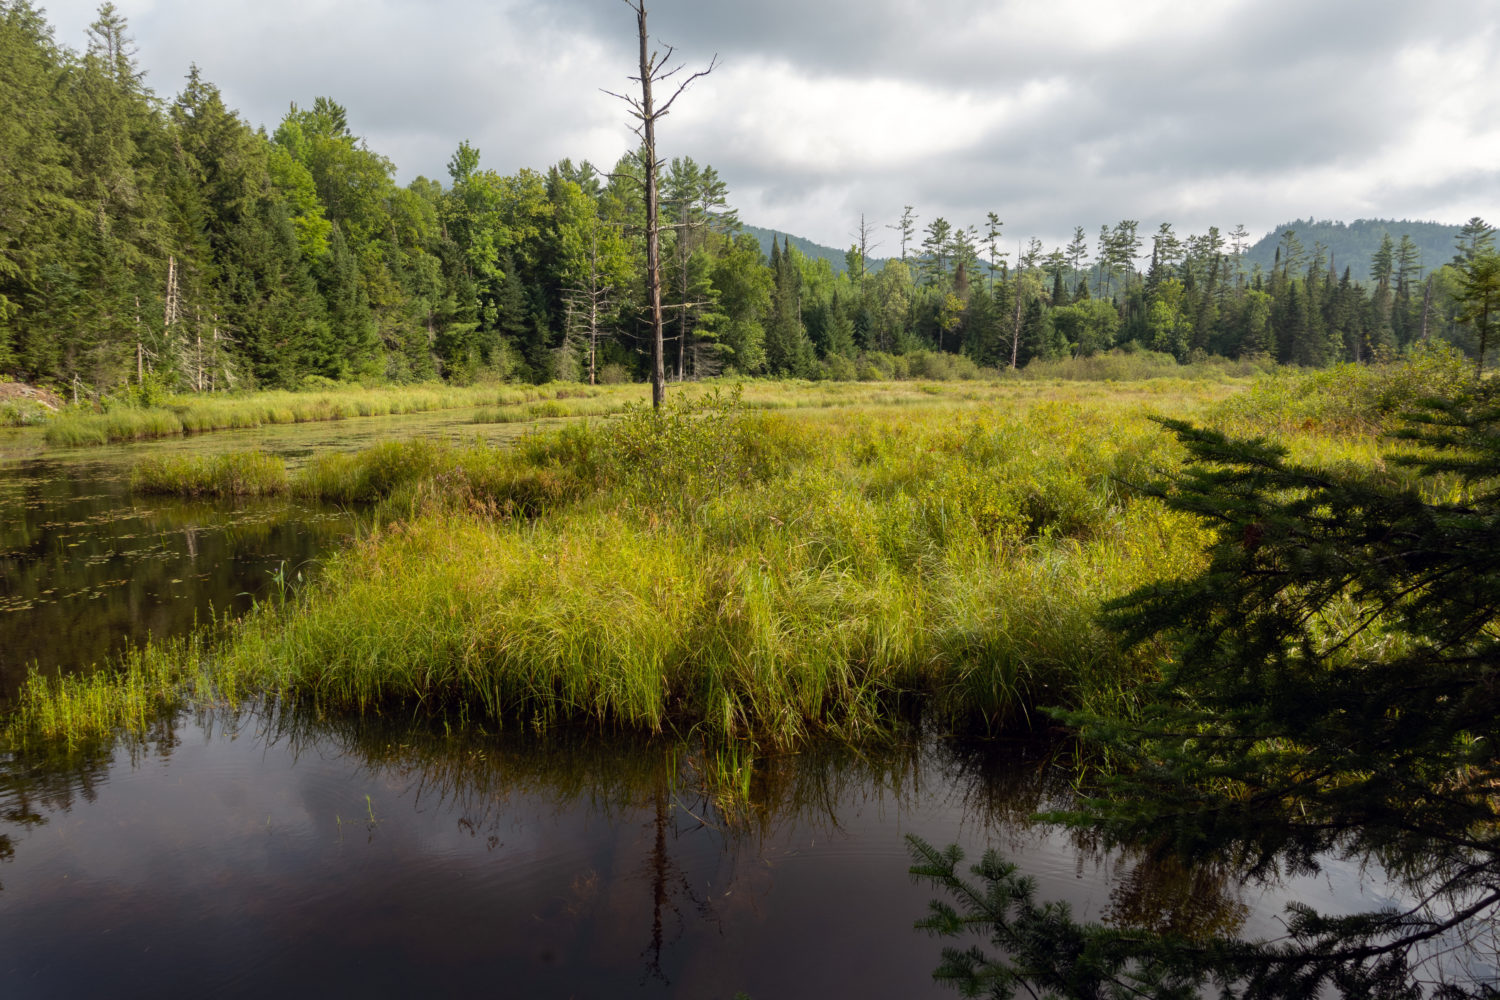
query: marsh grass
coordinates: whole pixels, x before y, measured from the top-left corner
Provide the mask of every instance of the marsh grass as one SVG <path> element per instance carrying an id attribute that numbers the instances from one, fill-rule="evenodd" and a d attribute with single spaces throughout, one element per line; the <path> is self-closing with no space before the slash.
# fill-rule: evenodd
<path id="1" fill-rule="evenodd" d="M 584 395 L 561 395 L 552 399 L 482 408 L 476 411 L 471 419 L 472 423 L 521 423 L 544 419 L 589 416 L 601 416 L 622 412 L 634 402 L 634 392 L 627 393 L 616 390 L 605 395 L 597 392 Z"/>
<path id="2" fill-rule="evenodd" d="M 284 494 L 290 490 L 290 480 L 284 461 L 261 452 L 241 451 L 216 455 L 196 456 L 165 455 L 145 458 L 134 466 L 131 473 L 131 489 L 138 493 L 188 496 L 239 497 L 254 497 Z"/>
<path id="3" fill-rule="evenodd" d="M 200 698 L 217 689 L 209 676 L 205 653 L 209 640 L 206 632 L 126 651 L 116 664 L 82 673 L 58 675 L 43 674 L 33 669 L 0 724 L 0 749 L 16 753 L 61 746 L 70 751 L 111 742 L 119 733 L 141 736 L 173 716 L 195 698 Z"/>
<path id="4" fill-rule="evenodd" d="M 1087 356 L 1045 361 L 1032 361 L 1020 374 L 1026 379 L 1129 382 L 1165 378 L 1191 381 L 1259 376 L 1272 368 L 1268 361 L 1252 359 L 1234 360 L 1216 356 L 1205 356 L 1186 364 L 1179 364 L 1172 355 L 1150 351 L 1114 350 Z"/>
<path id="5" fill-rule="evenodd" d="M 1380 365 L 1346 364 L 1311 372 L 1276 370 L 1251 384 L 1246 391 L 1221 403 L 1212 414 L 1215 424 L 1229 431 L 1291 439 L 1378 438 L 1389 428 L 1393 417 L 1433 397 L 1452 398 L 1474 384 L 1470 361 L 1446 345 L 1422 346 L 1405 362 Z"/>
<path id="6" fill-rule="evenodd" d="M 312 392 L 269 391 L 238 394 L 173 396 L 158 406 L 111 405 L 100 413 L 68 408 L 45 422 L 45 442 L 57 446 L 97 445 L 227 429 L 423 412 L 479 405 L 503 407 L 546 401 L 566 400 L 583 405 L 599 394 L 621 399 L 642 397 L 640 386 L 596 387 L 569 385 L 531 387 L 426 385 L 377 389 L 352 388 Z"/>
<path id="7" fill-rule="evenodd" d="M 1216 419 L 1237 427 L 1270 405 L 1227 380 L 1136 383 L 1054 382 L 745 385 L 674 389 L 662 413 L 642 406 L 526 434 L 506 448 L 415 440 L 315 458 L 290 483 L 294 493 L 348 502 L 382 502 L 381 526 L 326 562 L 320 575 L 282 605 L 263 605 L 200 655 L 155 648 L 151 656 L 184 663 L 152 667 L 196 690 L 263 693 L 326 713 L 423 715 L 545 730 L 576 722 L 647 732 L 697 733 L 724 746 L 794 747 L 822 734 L 853 742 L 887 738 L 912 704 L 954 731 L 1039 725 L 1038 706 L 1078 707 L 1128 717 L 1138 685 L 1155 673 L 1154 651 L 1122 652 L 1095 619 L 1102 603 L 1140 586 L 1196 571 L 1205 543 L 1203 528 L 1136 489 L 1179 466 L 1177 442 L 1148 418 L 1157 414 Z M 1314 459 L 1371 462 L 1366 452 L 1351 451 L 1342 424 L 1316 423 L 1289 432 Z M 27 712 L 41 720 L 46 699 L 108 699 L 107 690 L 47 688 Z M 71 718 L 136 719 L 138 708 L 108 716 L 101 706 L 33 729 L 62 732 Z M 745 767 L 731 754 L 713 765 L 733 788 Z"/>
<path id="8" fill-rule="evenodd" d="M 467 712 L 476 718 L 547 728 L 572 721 L 793 745 L 819 733 L 856 741 L 889 734 L 898 705 L 922 698 L 950 725 L 991 729 L 1028 722 L 1036 704 L 1118 705 L 1148 666 L 1122 656 L 1092 620 L 1100 601 L 1195 559 L 1197 528 L 1134 496 L 1120 478 L 1172 460 L 1170 446 L 1137 404 L 1082 407 L 1041 392 L 1011 413 L 940 393 L 907 407 L 801 408 L 795 415 L 745 408 L 736 389 L 677 394 L 660 414 L 640 406 L 611 419 L 528 435 L 506 449 L 413 440 L 313 460 L 292 485 L 307 496 L 387 503 L 387 526 L 335 557 L 299 600 L 252 616 L 214 656 L 214 671 L 244 687 L 307 701 L 328 712 Z M 1161 548 L 1182 554 L 1177 564 L 1159 558 Z"/>

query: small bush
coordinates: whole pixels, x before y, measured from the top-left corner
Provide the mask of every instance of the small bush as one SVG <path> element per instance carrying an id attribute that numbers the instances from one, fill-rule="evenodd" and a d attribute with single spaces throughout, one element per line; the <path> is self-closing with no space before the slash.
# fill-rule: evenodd
<path id="1" fill-rule="evenodd" d="M 630 374 L 622 364 L 611 362 L 602 366 L 597 372 L 597 381 L 601 384 L 607 385 L 624 384 L 631 381 Z"/>
<path id="2" fill-rule="evenodd" d="M 830 355 L 824 362 L 827 379 L 834 381 L 854 381 L 860 377 L 855 362 L 840 355 Z"/>

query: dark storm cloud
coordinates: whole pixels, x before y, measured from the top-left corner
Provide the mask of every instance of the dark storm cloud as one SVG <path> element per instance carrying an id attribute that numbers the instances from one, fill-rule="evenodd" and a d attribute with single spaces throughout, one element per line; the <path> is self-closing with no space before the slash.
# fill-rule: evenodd
<path id="1" fill-rule="evenodd" d="M 911 203 L 923 217 L 979 225 L 991 209 L 1006 219 L 1008 239 L 1038 234 L 1050 243 L 1122 218 L 1174 222 L 1181 233 L 1242 222 L 1258 231 L 1295 216 L 1500 216 L 1500 98 L 1488 75 L 1500 59 L 1496 10 L 1488 0 L 1419 5 L 1401 0 L 1217 0 L 1213 3 L 1137 0 L 1136 4 L 851 0 L 762 0 L 758 3 L 657 0 L 649 4 L 651 34 L 691 71 L 718 54 L 721 66 L 686 97 L 662 128 L 663 149 L 716 165 L 747 220 L 844 246 L 862 211 L 884 224 Z M 626 88 L 636 55 L 634 16 L 622 0 L 413 3 L 324 0 L 200 3 L 171 0 L 120 0 L 157 91 L 170 95 L 193 60 L 251 122 L 274 128 L 289 103 L 327 94 L 347 106 L 352 127 L 400 167 L 400 177 L 444 176 L 444 163 L 461 138 L 473 141 L 495 169 L 540 168 L 564 156 L 610 164 L 632 141 L 621 107 L 598 90 Z M 61 42 L 80 47 L 93 4 L 52 4 Z"/>

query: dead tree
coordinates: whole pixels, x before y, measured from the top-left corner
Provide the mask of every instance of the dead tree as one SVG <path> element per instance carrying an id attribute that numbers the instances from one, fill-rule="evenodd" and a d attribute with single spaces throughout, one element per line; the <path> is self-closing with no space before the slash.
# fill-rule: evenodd
<path id="1" fill-rule="evenodd" d="M 655 124 L 668 114 L 673 103 L 693 81 L 711 72 L 717 63 L 716 55 L 706 69 L 694 73 L 677 85 L 671 96 L 658 107 L 653 100 L 653 85 L 666 83 L 681 70 L 681 66 L 666 68 L 674 53 L 673 47 L 667 46 L 664 53 L 650 51 L 647 27 L 647 11 L 643 0 L 623 0 L 637 15 L 639 42 L 639 76 L 629 78 L 641 84 L 641 96 L 637 98 L 609 91 L 605 92 L 626 102 L 631 107 L 631 116 L 639 122 L 633 129 L 642 141 L 642 160 L 646 214 L 647 266 L 647 298 L 652 330 L 652 406 L 659 409 L 663 405 L 665 392 L 665 374 L 659 228 L 658 169 L 662 165 L 656 154 Z"/>
<path id="2" fill-rule="evenodd" d="M 599 233 L 597 223 L 589 232 L 590 241 L 587 270 L 567 295 L 567 303 L 569 319 L 566 325 L 570 339 L 576 330 L 587 338 L 588 380 L 592 386 L 597 380 L 597 358 L 599 341 L 605 334 L 601 327 L 603 313 L 610 306 L 615 289 L 601 271 L 599 259 Z"/>
<path id="3" fill-rule="evenodd" d="M 881 245 L 877 242 L 872 242 L 873 227 L 867 223 L 865 215 L 861 213 L 859 225 L 855 233 L 851 234 L 855 239 L 859 255 L 859 273 L 853 277 L 862 294 L 864 287 L 864 280 L 867 273 L 867 266 L 870 252 Z"/>

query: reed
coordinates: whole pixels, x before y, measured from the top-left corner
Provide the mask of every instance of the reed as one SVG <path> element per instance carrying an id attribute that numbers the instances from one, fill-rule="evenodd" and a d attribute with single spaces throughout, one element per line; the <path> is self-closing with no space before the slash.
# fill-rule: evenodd
<path id="1" fill-rule="evenodd" d="M 290 489 L 290 481 L 284 461 L 261 452 L 243 451 L 203 456 L 157 456 L 145 458 L 132 468 L 131 488 L 136 493 L 223 497 L 249 497 L 285 494 Z"/>

